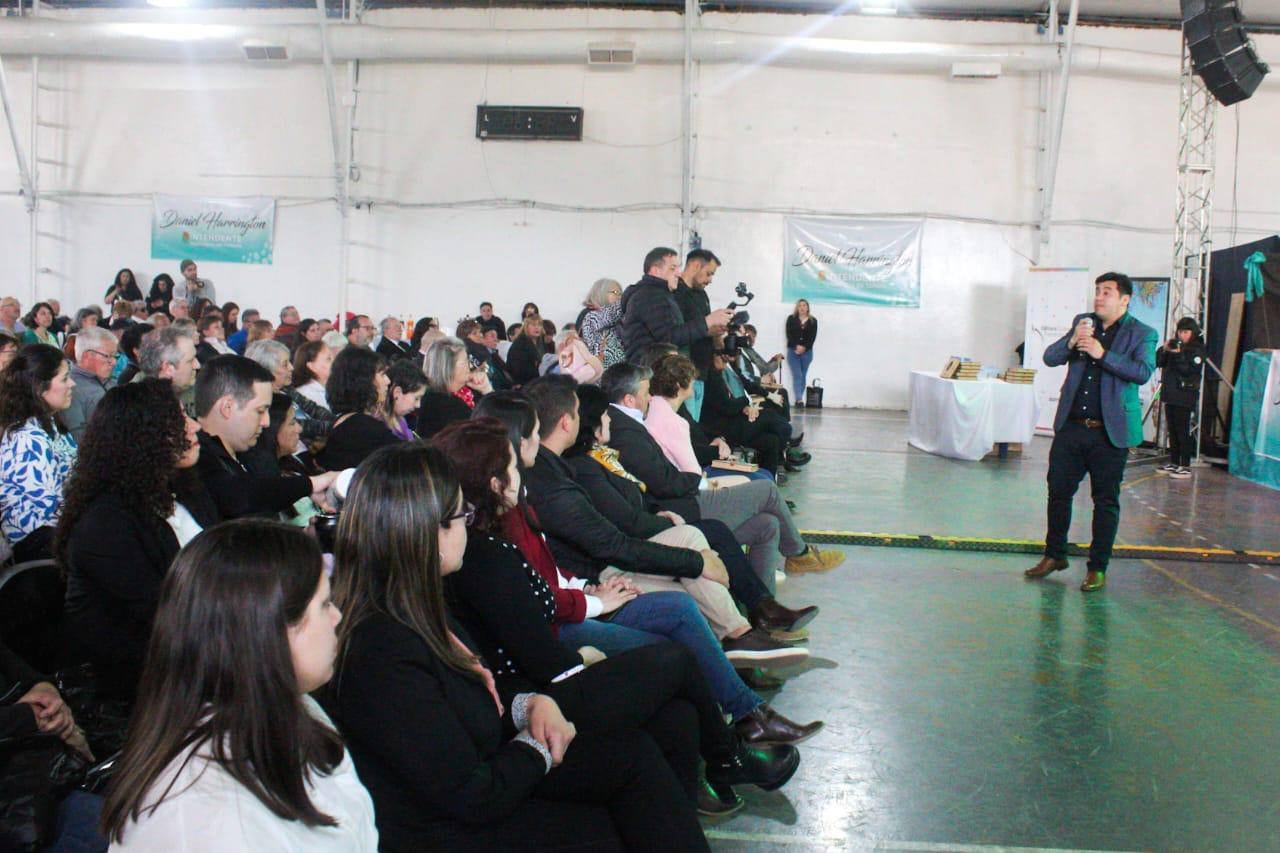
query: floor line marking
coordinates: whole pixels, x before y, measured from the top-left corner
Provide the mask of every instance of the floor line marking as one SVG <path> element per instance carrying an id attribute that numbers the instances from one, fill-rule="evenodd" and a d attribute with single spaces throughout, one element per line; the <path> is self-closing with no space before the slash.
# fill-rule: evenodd
<path id="1" fill-rule="evenodd" d="M 1147 481 L 1157 476 L 1155 472 L 1139 479 L 1123 484 L 1122 488 L 1136 486 L 1136 485 Z"/>
<path id="2" fill-rule="evenodd" d="M 1166 578 L 1214 604 L 1273 632 L 1280 633 L 1280 626 L 1244 610 L 1181 578 L 1151 560 L 1143 558 L 1142 562 Z"/>
<path id="3" fill-rule="evenodd" d="M 758 833 L 709 828 L 704 831 L 707 838 L 717 840 L 754 842 L 788 846 L 824 847 L 829 849 L 833 846 L 846 849 L 853 843 L 860 849 L 884 851 L 918 851 L 924 853 L 951 851 L 955 853 L 1109 853 L 1108 851 L 1067 848 L 1054 848 L 901 841 L 886 840 L 861 842 L 838 837 L 797 836 L 774 833 Z"/>

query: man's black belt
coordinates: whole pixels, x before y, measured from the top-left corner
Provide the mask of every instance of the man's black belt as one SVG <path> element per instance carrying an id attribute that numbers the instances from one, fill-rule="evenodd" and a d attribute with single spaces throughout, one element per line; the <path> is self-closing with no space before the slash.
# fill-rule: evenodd
<path id="1" fill-rule="evenodd" d="M 1089 418 L 1077 418 L 1070 421 L 1090 429 L 1096 429 L 1104 427 L 1104 423 L 1101 419 Z"/>

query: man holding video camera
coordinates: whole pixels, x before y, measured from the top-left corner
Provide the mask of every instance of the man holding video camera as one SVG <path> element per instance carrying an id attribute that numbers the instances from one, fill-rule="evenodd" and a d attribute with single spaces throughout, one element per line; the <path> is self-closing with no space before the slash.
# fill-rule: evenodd
<path id="1" fill-rule="evenodd" d="M 677 254 L 673 248 L 659 247 L 648 252 L 644 261 L 644 276 L 636 283 L 627 288 L 622 298 L 622 338 L 629 362 L 640 364 L 646 348 L 655 343 L 668 343 L 688 351 L 696 342 L 705 340 L 709 356 L 712 335 L 723 332 L 732 319 L 735 312 L 727 308 L 711 311 L 705 293 L 701 293 L 703 314 L 690 316 L 684 314 L 674 294 L 680 282 Z M 711 279 L 707 276 L 703 285 Z"/>

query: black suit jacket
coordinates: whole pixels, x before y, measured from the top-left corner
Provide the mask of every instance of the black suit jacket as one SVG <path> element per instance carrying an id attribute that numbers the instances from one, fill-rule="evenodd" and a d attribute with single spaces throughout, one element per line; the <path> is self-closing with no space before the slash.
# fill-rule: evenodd
<path id="1" fill-rule="evenodd" d="M 389 363 L 394 360 L 401 359 L 408 359 L 412 358 L 413 352 L 409 343 L 402 341 L 396 341 L 383 337 L 379 343 L 375 351 L 384 357 Z"/>
<path id="2" fill-rule="evenodd" d="M 702 559 L 699 553 L 628 536 L 596 509 L 589 494 L 573 479 L 573 471 L 565 461 L 545 448 L 540 448 L 535 466 L 527 471 L 525 480 L 530 503 L 534 508 L 557 563 L 578 576 L 595 582 L 604 568 L 611 565 L 626 571 L 680 577 L 699 577 L 702 571 Z"/>
<path id="3" fill-rule="evenodd" d="M 460 825 L 488 823 L 506 818 L 528 799 L 545 774 L 544 758 L 532 747 L 514 740 L 510 712 L 512 694 L 500 686 L 505 712 L 500 718 L 490 693 L 478 678 L 455 671 L 435 656 L 420 635 L 377 611 L 356 626 L 338 658 L 336 675 L 318 697 L 344 738 L 361 779 L 373 799 L 381 851 L 457 850 L 464 841 Z M 454 624 L 454 633 L 474 650 L 464 629 Z"/>
<path id="4" fill-rule="evenodd" d="M 579 454 L 565 459 L 572 470 L 575 479 L 587 493 L 596 509 L 627 535 L 640 539 L 648 539 L 672 527 L 672 522 L 647 510 L 643 495 L 637 485 L 626 479 L 611 472 L 589 455 Z"/>
<path id="5" fill-rule="evenodd" d="M 670 510 L 680 515 L 687 521 L 698 521 L 702 516 L 696 499 L 702 475 L 678 470 L 665 456 L 661 448 L 645 427 L 623 412 L 611 407 L 610 446 L 619 452 L 621 463 L 626 470 L 646 484 L 645 503 L 652 510 Z"/>
<path id="6" fill-rule="evenodd" d="M 249 516 L 272 517 L 276 514 L 292 507 L 295 502 L 311 493 L 310 479 L 305 477 L 285 476 L 258 477 L 249 472 L 246 467 L 228 453 L 221 440 L 203 431 L 198 434 L 201 449 L 197 470 L 199 476 L 222 517 L 228 519 Z"/>

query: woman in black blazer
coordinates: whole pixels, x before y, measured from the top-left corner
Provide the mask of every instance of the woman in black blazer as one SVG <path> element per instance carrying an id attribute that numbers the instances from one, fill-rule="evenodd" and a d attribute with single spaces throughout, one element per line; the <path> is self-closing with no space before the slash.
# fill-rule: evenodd
<path id="1" fill-rule="evenodd" d="M 96 667 L 99 693 L 110 698 L 133 699 L 162 583 L 179 548 L 204 528 L 220 521 L 212 501 L 199 485 L 192 470 L 198 458 L 197 423 L 185 417 L 168 380 L 147 379 L 110 389 L 90 417 L 76 466 L 68 483 L 56 541 L 57 553 L 67 572 L 65 616 L 73 641 Z"/>
<path id="2" fill-rule="evenodd" d="M 538 377 L 542 357 L 550 352 L 550 348 L 546 345 L 543 320 L 535 314 L 525 318 L 521 334 L 513 341 L 506 358 L 508 372 L 518 385 L 523 385 Z"/>
<path id="3" fill-rule="evenodd" d="M 352 483 L 336 535 L 334 600 L 345 615 L 339 635 L 338 669 L 322 700 L 347 742 L 359 772 L 374 801 L 382 849 L 391 851 L 537 849 L 565 846 L 611 850 L 707 850 L 707 845 L 692 805 L 650 735 L 633 727 L 579 733 L 553 698 L 506 679 L 498 685 L 445 609 L 442 590 L 444 576 L 459 569 L 467 543 L 468 511 L 447 459 L 437 450 L 413 441 L 378 450 L 361 466 Z M 697 727 L 689 712 L 682 729 L 696 740 Z"/>
<path id="4" fill-rule="evenodd" d="M 390 386 L 386 363 L 382 356 L 366 348 L 347 345 L 334 359 L 326 389 L 329 406 L 336 418 L 324 447 L 315 457 L 318 464 L 330 471 L 339 471 L 358 466 L 367 456 L 380 447 L 400 441 L 381 416 Z"/>

